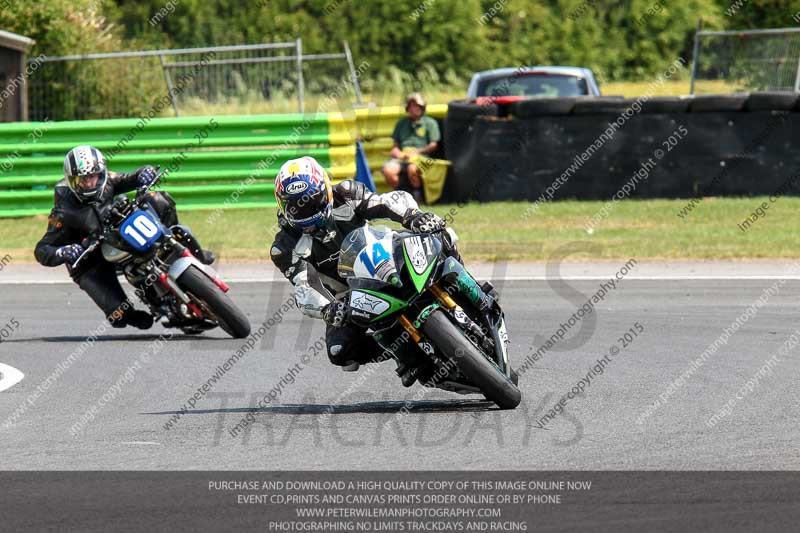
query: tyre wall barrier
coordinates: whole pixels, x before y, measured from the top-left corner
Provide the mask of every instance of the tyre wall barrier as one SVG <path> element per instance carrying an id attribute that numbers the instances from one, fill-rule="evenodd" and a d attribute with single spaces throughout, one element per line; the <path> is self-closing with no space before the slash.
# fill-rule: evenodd
<path id="1" fill-rule="evenodd" d="M 537 200 L 544 194 L 546 199 L 608 199 L 644 167 L 648 177 L 640 179 L 629 196 L 643 198 L 670 198 L 703 195 L 769 195 L 800 172 L 800 111 L 797 93 L 755 93 L 747 94 L 651 98 L 646 100 L 603 98 L 565 98 L 518 101 L 505 106 L 452 103 L 445 125 L 446 156 L 454 163 L 447 187 L 449 201 Z"/>

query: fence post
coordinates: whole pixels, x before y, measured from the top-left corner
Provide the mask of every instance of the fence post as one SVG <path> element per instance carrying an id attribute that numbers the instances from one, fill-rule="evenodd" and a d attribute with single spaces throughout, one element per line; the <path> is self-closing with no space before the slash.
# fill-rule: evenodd
<path id="1" fill-rule="evenodd" d="M 297 77 L 298 95 L 299 113 L 304 113 L 304 83 L 302 65 L 303 58 L 302 51 L 302 40 L 298 37 L 295 42 L 296 42 Z"/>
<path id="2" fill-rule="evenodd" d="M 350 72 L 353 85 L 356 97 L 357 104 L 362 105 L 362 96 L 358 79 L 355 69 L 350 49 L 347 40 L 344 40 L 343 42 L 346 58 Z"/>
<path id="3" fill-rule="evenodd" d="M 693 51 L 693 63 L 691 79 L 690 86 L 690 94 L 693 95 L 694 93 L 695 82 L 698 66 L 699 42 L 700 34 L 702 27 L 702 18 L 699 18 L 697 23 Z"/>
<path id="4" fill-rule="evenodd" d="M 800 93 L 800 56 L 798 59 L 798 63 L 797 72 L 794 85 L 794 92 L 799 93 Z"/>
<path id="5" fill-rule="evenodd" d="M 159 54 L 159 57 L 166 83 L 168 92 L 176 118 L 180 116 L 175 97 L 173 93 L 173 87 L 171 77 L 165 64 L 164 56 Z"/>

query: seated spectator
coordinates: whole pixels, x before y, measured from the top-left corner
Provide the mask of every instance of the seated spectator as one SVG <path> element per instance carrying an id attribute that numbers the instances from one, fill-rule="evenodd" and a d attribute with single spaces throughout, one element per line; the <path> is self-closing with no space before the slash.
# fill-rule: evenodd
<path id="1" fill-rule="evenodd" d="M 425 101 L 420 93 L 415 92 L 408 95 L 405 108 L 408 115 L 397 122 L 392 137 L 394 142 L 390 154 L 391 159 L 386 162 L 382 169 L 387 185 L 393 189 L 407 190 L 412 193 L 417 200 L 422 200 L 422 174 L 414 160 L 421 155 L 430 157 L 436 150 L 441 137 L 437 121 L 425 115 Z"/>

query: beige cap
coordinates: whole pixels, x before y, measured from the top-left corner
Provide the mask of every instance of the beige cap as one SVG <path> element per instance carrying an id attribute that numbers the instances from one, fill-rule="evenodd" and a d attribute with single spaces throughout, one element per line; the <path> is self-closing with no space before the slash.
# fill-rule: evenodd
<path id="1" fill-rule="evenodd" d="M 410 102 L 414 102 L 421 107 L 424 108 L 426 105 L 422 95 L 418 92 L 414 92 L 409 94 L 406 98 L 406 108 Z"/>

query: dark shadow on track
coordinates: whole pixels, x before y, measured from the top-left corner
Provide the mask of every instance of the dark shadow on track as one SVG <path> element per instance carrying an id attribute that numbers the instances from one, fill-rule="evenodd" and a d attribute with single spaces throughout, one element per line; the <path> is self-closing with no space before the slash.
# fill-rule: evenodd
<path id="1" fill-rule="evenodd" d="M 485 411 L 497 408 L 493 402 L 478 398 L 470 400 L 457 400 L 399 401 L 388 401 L 362 402 L 344 405 L 330 404 L 288 404 L 254 409 L 247 407 L 236 408 L 192 410 L 183 412 L 184 415 L 197 414 L 238 413 L 269 414 L 304 415 L 339 414 L 380 414 L 400 412 L 404 407 L 411 413 L 452 413 Z M 164 411 L 162 412 L 140 413 L 148 415 L 176 415 L 182 411 Z"/>

